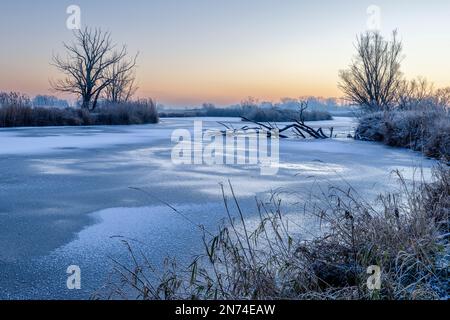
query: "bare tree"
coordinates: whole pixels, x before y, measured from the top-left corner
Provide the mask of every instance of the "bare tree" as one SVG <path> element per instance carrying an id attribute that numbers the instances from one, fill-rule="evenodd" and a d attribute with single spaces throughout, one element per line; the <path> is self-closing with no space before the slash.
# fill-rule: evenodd
<path id="1" fill-rule="evenodd" d="M 0 107 L 5 106 L 31 106 L 31 102 L 30 98 L 26 95 L 18 92 L 12 92 L 8 93 L 4 92 L 0 92 Z"/>
<path id="2" fill-rule="evenodd" d="M 108 71 L 108 79 L 111 79 L 110 84 L 106 86 L 104 95 L 106 100 L 110 102 L 115 103 L 128 102 L 136 92 L 138 88 L 135 83 L 136 81 L 136 77 L 133 68 L 128 68 L 135 65 L 130 61 L 119 61 L 111 66 L 111 67 Z"/>
<path id="3" fill-rule="evenodd" d="M 450 87 L 445 87 L 447 88 L 443 88 L 436 90 L 433 96 L 433 101 L 435 105 L 447 111 L 450 111 Z"/>
<path id="4" fill-rule="evenodd" d="M 396 99 L 396 89 L 402 81 L 402 74 L 400 70 L 402 46 L 402 42 L 397 39 L 397 32 L 394 30 L 392 40 L 385 40 L 380 33 L 371 31 L 360 35 L 356 43 L 357 55 L 348 69 L 340 72 L 341 81 L 339 84 L 340 89 L 344 92 L 346 99 L 355 104 L 360 106 L 369 111 L 390 109 L 395 103 Z"/>
<path id="5" fill-rule="evenodd" d="M 419 107 L 425 107 L 431 105 L 433 102 L 433 95 L 434 93 L 433 84 L 428 82 L 425 78 L 420 77 L 411 81 L 405 80 L 400 82 L 397 88 L 397 96 L 396 105 L 399 109 L 404 110 L 410 110 L 415 109 Z"/>
<path id="6" fill-rule="evenodd" d="M 100 29 L 94 29 L 86 28 L 75 32 L 75 42 L 70 45 L 63 43 L 68 55 L 64 59 L 57 55 L 53 57 L 53 65 L 66 75 L 65 78 L 51 84 L 54 89 L 61 92 L 76 94 L 80 96 L 82 103 L 82 108 L 93 110 L 96 108 L 98 100 L 104 89 L 112 83 L 110 68 L 118 64 L 120 65 L 119 71 L 115 73 L 117 78 L 133 69 L 137 59 L 131 60 L 126 62 L 127 50 L 126 46 L 122 46 L 121 50 L 116 50 L 116 45 L 112 44 L 110 33 L 104 32 Z"/>

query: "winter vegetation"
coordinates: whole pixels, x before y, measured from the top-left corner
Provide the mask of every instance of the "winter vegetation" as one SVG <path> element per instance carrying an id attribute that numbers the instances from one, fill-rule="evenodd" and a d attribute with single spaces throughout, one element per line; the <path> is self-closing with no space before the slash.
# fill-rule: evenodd
<path id="1" fill-rule="evenodd" d="M 369 32 L 360 36 L 356 44 L 357 54 L 354 60 L 348 69 L 340 73 L 341 81 L 339 85 L 349 101 L 360 106 L 363 111 L 355 137 L 360 140 L 379 141 L 395 147 L 405 147 L 420 151 L 431 157 L 449 159 L 450 141 L 450 88 L 434 89 L 432 85 L 422 78 L 411 80 L 406 80 L 401 72 L 402 51 L 403 47 L 395 31 L 391 40 L 386 40 L 378 32 Z"/>
<path id="2" fill-rule="evenodd" d="M 106 101 L 101 102 L 95 111 L 90 111 L 84 108 L 68 107 L 58 107 L 47 104 L 35 104 L 36 99 L 30 100 L 27 96 L 17 93 L 0 93 L 0 127 L 32 127 L 55 126 L 80 126 L 103 125 L 125 125 L 155 123 L 159 120 L 155 104 L 151 99 L 114 103 Z M 53 98 L 49 101 L 60 101 Z M 37 101 L 43 101 L 39 97 Z"/>
<path id="3" fill-rule="evenodd" d="M 370 141 L 378 141 L 394 147 L 404 147 L 419 151 L 430 157 L 450 160 L 450 129 L 449 110 L 441 109 L 435 110 L 431 109 L 427 111 L 421 110 L 414 110 L 381 112 L 377 112 L 366 115 L 361 118 L 359 126 L 356 132 L 356 138 L 361 140 Z"/>

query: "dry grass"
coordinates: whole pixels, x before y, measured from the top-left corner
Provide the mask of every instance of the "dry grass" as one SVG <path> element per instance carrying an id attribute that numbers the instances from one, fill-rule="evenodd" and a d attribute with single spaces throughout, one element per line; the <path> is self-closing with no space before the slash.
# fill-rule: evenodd
<path id="1" fill-rule="evenodd" d="M 126 125 L 137 124 L 158 123 L 159 119 L 155 103 L 150 99 L 107 105 L 103 105 L 97 109 L 93 115 L 95 118 L 95 124 L 110 125 Z"/>
<path id="2" fill-rule="evenodd" d="M 448 166 L 440 165 L 434 172 L 434 178 L 432 183 L 408 183 L 399 175 L 399 192 L 380 196 L 376 203 L 371 204 L 357 196 L 355 191 L 333 188 L 317 203 L 306 203 L 302 214 L 314 215 L 322 225 L 322 234 L 306 241 L 303 233 L 289 230 L 293 223 L 281 213 L 281 202 L 273 196 L 267 204 L 257 200 L 259 226 L 252 229 L 245 219 L 230 184 L 230 198 L 223 189 L 224 202 L 228 213 L 228 220 L 214 237 L 203 229 L 204 252 L 195 258 L 188 268 L 181 267 L 172 259 L 166 259 L 163 270 L 155 270 L 142 253 L 138 253 L 126 242 L 131 258 L 129 266 L 116 262 L 115 273 L 120 279 L 108 285 L 108 293 L 101 298 L 152 299 L 369 299 L 444 299 L 448 297 L 449 285 L 448 269 L 450 256 L 449 244 L 450 172 Z M 371 291 L 367 288 L 367 267 L 376 264 L 382 269 L 381 290 Z"/>
<path id="3" fill-rule="evenodd" d="M 94 123 L 89 112 L 81 109 L 69 108 L 65 109 L 36 107 L 17 105 L 7 105 L 9 106 L 0 107 L 0 127 L 32 127 L 55 126 L 73 126 L 90 125 Z"/>

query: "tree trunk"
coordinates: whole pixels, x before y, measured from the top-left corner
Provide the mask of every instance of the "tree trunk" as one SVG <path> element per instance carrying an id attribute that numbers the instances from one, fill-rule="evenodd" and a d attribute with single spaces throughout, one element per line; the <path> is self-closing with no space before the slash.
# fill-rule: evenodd
<path id="1" fill-rule="evenodd" d="M 91 111 L 94 111 L 96 109 L 98 102 L 99 97 L 101 92 L 101 90 L 98 90 L 95 96 L 93 104 Z"/>

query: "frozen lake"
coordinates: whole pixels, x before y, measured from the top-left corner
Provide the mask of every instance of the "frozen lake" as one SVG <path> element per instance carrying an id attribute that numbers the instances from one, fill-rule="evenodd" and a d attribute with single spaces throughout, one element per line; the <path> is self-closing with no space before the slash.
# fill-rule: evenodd
<path id="1" fill-rule="evenodd" d="M 164 201 L 175 207 L 191 220 L 214 231 L 225 216 L 219 183 L 231 181 L 248 219 L 256 215 L 254 196 L 264 198 L 271 191 L 281 192 L 288 213 L 294 214 L 301 209 L 301 201 L 309 194 L 329 185 L 350 184 L 362 195 L 370 200 L 380 193 L 397 187 L 391 170 L 400 169 L 407 177 L 412 178 L 414 168 L 422 167 L 426 176 L 434 162 L 412 151 L 386 147 L 380 144 L 355 141 L 346 137 L 355 127 L 353 118 L 337 118 L 332 121 L 310 123 L 314 126 L 333 127 L 339 138 L 327 141 L 289 139 L 280 142 L 280 170 L 276 176 L 261 176 L 258 166 L 213 166 L 173 165 L 170 157 L 172 148 L 171 135 L 174 129 L 193 129 L 193 120 L 204 120 L 204 128 L 221 128 L 217 121 L 228 121 L 240 125 L 239 119 L 188 118 L 178 119 L 163 119 L 158 125 L 70 128 L 34 128 L 0 129 L 0 299 L 41 298 L 85 299 L 106 282 L 112 267 L 111 258 L 126 261 L 127 252 L 118 237 L 126 237 L 138 244 L 151 262 L 157 265 L 168 255 L 185 261 L 201 247 L 201 234 L 196 228 L 159 201 Z M 74 292 L 66 288 L 66 270 L 69 265 L 80 265 L 82 289 Z M 137 187 L 148 191 L 152 196 L 129 188 Z"/>

